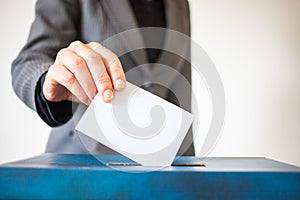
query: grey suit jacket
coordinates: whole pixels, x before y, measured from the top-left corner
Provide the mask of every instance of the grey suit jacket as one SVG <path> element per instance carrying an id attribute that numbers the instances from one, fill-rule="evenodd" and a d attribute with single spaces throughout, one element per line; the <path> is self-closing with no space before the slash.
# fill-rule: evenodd
<path id="1" fill-rule="evenodd" d="M 36 16 L 31 28 L 28 41 L 12 64 L 12 82 L 14 90 L 20 99 L 31 109 L 36 110 L 35 102 L 34 98 L 36 85 L 42 74 L 45 73 L 52 64 L 58 51 L 63 48 L 68 46 L 72 41 L 79 40 L 85 43 L 93 41 L 101 42 L 118 33 L 138 27 L 135 17 L 131 8 L 129 0 L 38 0 L 36 6 Z M 46 151 L 60 153 L 83 153 L 112 154 L 115 152 L 74 130 L 76 123 L 80 118 L 85 108 L 80 107 L 74 114 L 73 118 L 64 125 L 56 128 L 52 129 Z M 167 28 L 178 31 L 186 35 L 190 35 L 189 11 L 187 0 L 165 0 Z M 166 52 L 161 54 L 160 61 L 161 63 L 172 67 L 178 71 L 190 82 L 191 68 L 188 62 L 178 56 L 171 53 Z M 125 72 L 138 65 L 147 63 L 144 49 L 138 51 L 130 52 L 120 58 L 123 67 Z M 180 106 L 189 112 L 191 105 L 190 99 L 191 93 L 190 88 L 186 88 L 176 83 L 176 77 L 171 77 L 167 74 L 161 74 L 171 80 L 169 86 L 179 89 L 186 98 Z M 177 154 L 194 155 L 194 148 L 192 142 L 192 134 L 190 130 Z M 159 86 L 153 92 L 175 104 L 177 100 L 175 95 L 165 88 Z M 150 71 L 145 71 L 141 76 L 145 75 L 151 82 L 151 74 L 156 74 Z M 127 41 L 119 41 L 114 45 L 119 46 L 126 46 Z M 186 54 L 189 56 L 189 48 L 185 48 Z M 127 80 L 131 81 L 129 76 Z"/>

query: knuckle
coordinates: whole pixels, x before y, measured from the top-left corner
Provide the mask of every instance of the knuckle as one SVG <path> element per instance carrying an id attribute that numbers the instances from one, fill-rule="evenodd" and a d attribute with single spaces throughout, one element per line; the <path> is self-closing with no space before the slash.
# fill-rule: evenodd
<path id="1" fill-rule="evenodd" d="M 113 66 L 120 65 L 120 61 L 117 55 L 113 53 L 112 53 L 108 55 L 107 58 L 108 64 L 110 67 Z"/>
<path id="2" fill-rule="evenodd" d="M 77 40 L 75 42 L 74 40 L 71 44 L 72 46 L 72 44 L 76 46 L 78 45 L 82 45 L 83 43 L 81 41 Z"/>
<path id="3" fill-rule="evenodd" d="M 94 47 L 101 46 L 100 43 L 92 41 L 93 42 L 89 42 L 88 45 Z"/>
<path id="4" fill-rule="evenodd" d="M 48 101 L 52 101 L 56 99 L 56 93 L 52 90 L 48 90 L 46 87 L 46 90 L 45 88 L 43 92 L 45 97 Z"/>
<path id="5" fill-rule="evenodd" d="M 49 93 L 44 93 L 45 98 L 49 101 L 51 101 L 55 100 L 55 96 L 53 92 Z"/>
<path id="6" fill-rule="evenodd" d="M 118 57 L 115 53 L 111 52 L 110 57 L 112 60 L 119 62 L 119 61 Z"/>
<path id="7" fill-rule="evenodd" d="M 70 48 L 75 48 L 79 46 L 83 45 L 83 43 L 81 41 L 77 40 L 75 41 L 74 41 L 70 44 Z"/>
<path id="8" fill-rule="evenodd" d="M 96 53 L 97 52 L 91 51 L 89 54 L 88 59 L 93 61 L 100 62 L 102 59 L 101 55 Z"/>
<path id="9" fill-rule="evenodd" d="M 54 64 L 50 66 L 46 75 L 46 78 L 52 80 L 52 79 L 55 80 L 57 79 L 57 73 L 61 73 L 60 72 L 61 65 L 57 64 Z"/>
<path id="10" fill-rule="evenodd" d="M 75 57 L 77 58 L 74 58 L 71 65 L 73 66 L 71 66 L 73 70 L 73 71 L 79 73 L 83 67 L 85 62 L 85 61 L 84 59 L 80 57 Z"/>
<path id="11" fill-rule="evenodd" d="M 76 66 L 74 67 L 78 66 L 82 66 L 84 64 L 85 60 L 81 57 L 77 56 L 78 57 L 74 58 L 73 62 L 73 66 Z"/>
<path id="12" fill-rule="evenodd" d="M 71 73 L 66 74 L 64 76 L 64 80 L 66 87 L 71 87 L 73 84 L 74 86 L 74 84 L 76 80 L 75 76 Z"/>
<path id="13" fill-rule="evenodd" d="M 48 70 L 47 74 L 49 77 L 49 74 L 52 74 L 56 67 L 56 65 L 54 64 L 50 66 Z"/>
<path id="14" fill-rule="evenodd" d="M 111 84 L 111 80 L 108 78 L 101 78 L 98 80 L 98 84 L 101 85 L 110 85 Z"/>
<path id="15" fill-rule="evenodd" d="M 57 54 L 56 58 L 59 58 L 63 56 L 68 50 L 67 48 L 64 48 L 60 50 L 59 51 Z"/>
<path id="16" fill-rule="evenodd" d="M 109 77 L 105 75 L 101 75 L 97 82 L 97 84 L 101 86 L 101 88 L 104 88 L 111 87 L 111 81 Z"/>
<path id="17" fill-rule="evenodd" d="M 123 72 L 122 68 L 121 68 L 117 65 L 112 65 L 109 69 L 109 70 L 112 75 L 114 75 L 118 76 L 122 74 Z"/>
<path id="18" fill-rule="evenodd" d="M 112 76 L 114 80 L 117 79 L 125 79 L 125 75 L 123 69 L 123 68 L 118 65 L 114 65 L 108 68 L 107 69 L 107 70 L 111 76 Z"/>
<path id="19" fill-rule="evenodd" d="M 120 64 L 120 62 L 118 58 L 115 54 L 112 54 L 110 58 L 110 64 L 112 65 L 116 64 L 116 65 Z"/>

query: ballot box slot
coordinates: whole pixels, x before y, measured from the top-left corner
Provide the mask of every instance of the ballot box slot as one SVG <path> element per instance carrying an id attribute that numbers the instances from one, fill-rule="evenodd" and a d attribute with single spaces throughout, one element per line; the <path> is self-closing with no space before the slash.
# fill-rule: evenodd
<path id="1" fill-rule="evenodd" d="M 178 167 L 206 167 L 206 165 L 202 163 L 172 163 L 171 166 Z M 108 166 L 142 166 L 141 164 L 135 163 L 118 162 L 109 162 L 105 164 Z"/>
<path id="2" fill-rule="evenodd" d="M 170 165 L 172 166 L 187 167 L 206 167 L 206 165 L 202 163 L 174 163 Z"/>

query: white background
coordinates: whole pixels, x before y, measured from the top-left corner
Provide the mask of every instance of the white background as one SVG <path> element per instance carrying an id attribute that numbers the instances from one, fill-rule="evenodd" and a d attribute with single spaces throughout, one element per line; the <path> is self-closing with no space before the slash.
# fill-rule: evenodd
<path id="1" fill-rule="evenodd" d="M 224 83 L 226 98 L 226 119 L 221 137 L 210 155 L 215 156 L 261 156 L 271 158 L 300 166 L 300 27 L 300 0 L 230 0 L 226 1 L 206 0 L 191 0 L 192 36 L 197 43 L 202 46 L 214 62 Z M 0 90 L 1 94 L 0 103 L 0 121 L 1 125 L 0 138 L 0 163 L 27 157 L 44 152 L 50 128 L 42 122 L 36 114 L 25 106 L 14 94 L 11 85 L 10 65 L 12 61 L 25 43 L 34 14 L 34 6 L 35 0 L 0 0 L 0 21 L 1 33 L 0 42 L 1 46 L 0 61 Z M 200 114 L 207 113 L 207 119 L 202 119 L 203 124 L 208 123 L 210 114 L 209 104 L 200 80 L 194 75 L 193 83 L 196 88 L 199 99 L 199 105 L 203 107 Z M 197 140 L 197 151 L 200 147 L 202 134 L 197 135 L 201 135 Z"/>

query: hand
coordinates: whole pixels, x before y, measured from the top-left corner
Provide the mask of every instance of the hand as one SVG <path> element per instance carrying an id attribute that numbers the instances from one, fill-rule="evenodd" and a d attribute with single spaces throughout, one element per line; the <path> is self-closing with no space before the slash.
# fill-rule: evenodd
<path id="1" fill-rule="evenodd" d="M 56 102 L 66 100 L 81 101 L 88 106 L 98 92 L 99 92 L 105 102 L 111 102 L 114 96 L 114 89 L 121 90 L 125 88 L 126 84 L 124 72 L 118 58 L 115 54 L 98 43 L 94 42 L 87 44 L 85 44 L 79 41 L 76 41 L 71 43 L 69 47 L 60 50 L 57 55 L 55 62 L 49 69 L 46 75 L 43 87 L 43 94 L 48 101 Z"/>

